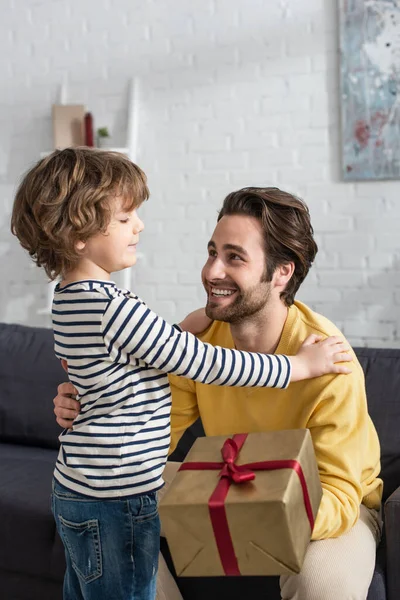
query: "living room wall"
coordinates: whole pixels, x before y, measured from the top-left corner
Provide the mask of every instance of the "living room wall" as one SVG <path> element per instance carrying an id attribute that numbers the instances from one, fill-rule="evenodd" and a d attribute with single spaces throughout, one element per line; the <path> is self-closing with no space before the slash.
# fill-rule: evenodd
<path id="1" fill-rule="evenodd" d="M 320 252 L 298 298 L 335 321 L 354 345 L 400 347 L 400 219 L 399 182 L 343 183 L 340 172 L 339 56 L 337 3 L 332 0 L 163 0 L 82 0 L 75 2 L 48 0 L 16 0 L 2 4 L 0 43 L 2 86 L 0 120 L 0 252 L 2 263 L 2 285 L 0 291 L 0 320 L 37 325 L 51 325 L 46 310 L 48 287 L 44 274 L 33 265 L 9 232 L 9 218 L 16 184 L 24 171 L 52 146 L 51 105 L 57 102 L 61 83 L 65 86 L 68 103 L 84 103 L 93 114 L 96 126 L 109 126 L 113 147 L 126 144 L 129 81 L 134 75 L 140 79 L 139 129 L 137 161 L 148 175 L 152 196 L 141 213 L 146 225 L 140 248 L 142 255 L 132 277 L 132 288 L 159 313 L 173 322 L 205 302 L 199 274 L 206 255 L 206 243 L 214 227 L 218 210 L 226 193 L 246 185 L 276 185 L 302 196 L 309 204 Z"/>

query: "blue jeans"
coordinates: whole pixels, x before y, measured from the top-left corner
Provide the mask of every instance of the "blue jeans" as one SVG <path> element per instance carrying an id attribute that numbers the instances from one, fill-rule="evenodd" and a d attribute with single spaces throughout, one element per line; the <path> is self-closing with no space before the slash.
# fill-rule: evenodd
<path id="1" fill-rule="evenodd" d="M 52 508 L 58 532 L 64 545 L 67 566 L 64 581 L 63 600 L 151 600 L 155 599 L 159 549 L 160 525 L 155 492 L 139 496 L 107 500 L 87 497 L 69 490 L 53 479 Z"/>

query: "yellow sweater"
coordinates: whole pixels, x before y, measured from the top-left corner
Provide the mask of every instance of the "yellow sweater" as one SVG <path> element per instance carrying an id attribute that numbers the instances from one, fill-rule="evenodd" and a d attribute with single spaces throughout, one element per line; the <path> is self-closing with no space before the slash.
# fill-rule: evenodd
<path id="1" fill-rule="evenodd" d="M 382 481 L 378 477 L 380 470 L 380 448 L 376 431 L 368 414 L 363 371 L 355 356 L 351 375 L 328 375 L 310 380 L 293 383 L 285 390 L 265 388 L 239 388 L 211 386 L 196 383 L 180 377 L 171 376 L 172 398 L 172 434 L 171 451 L 175 448 L 182 434 L 200 415 L 206 435 L 213 436 L 297 428 L 308 428 L 312 436 L 323 491 L 323 495 L 312 538 L 316 540 L 342 535 L 353 526 L 358 517 L 361 502 L 370 508 L 379 508 L 382 494 Z M 329 320 L 311 310 L 301 302 L 296 302 L 290 309 L 276 353 L 291 355 L 296 354 L 301 344 L 308 335 L 314 333 L 325 336 L 342 334 Z M 233 343 L 228 323 L 214 322 L 208 330 L 200 336 L 203 341 L 232 349 Z"/>

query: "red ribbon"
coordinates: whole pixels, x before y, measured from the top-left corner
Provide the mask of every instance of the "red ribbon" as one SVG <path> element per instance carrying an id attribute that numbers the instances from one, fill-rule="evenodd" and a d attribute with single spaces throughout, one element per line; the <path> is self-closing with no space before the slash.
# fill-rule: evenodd
<path id="1" fill-rule="evenodd" d="M 179 470 L 221 470 L 219 474 L 220 479 L 208 502 L 209 512 L 216 542 L 221 562 L 225 575 L 241 575 L 230 532 L 225 507 L 225 500 L 232 482 L 237 483 L 242 483 L 254 480 L 256 470 L 273 470 L 291 468 L 296 472 L 300 480 L 305 508 L 310 526 L 312 532 L 314 525 L 314 518 L 310 499 L 302 467 L 298 461 L 289 459 L 285 460 L 264 461 L 239 465 L 234 464 L 243 446 L 248 434 L 237 434 L 225 441 L 221 451 L 223 462 L 186 462 L 182 464 Z"/>

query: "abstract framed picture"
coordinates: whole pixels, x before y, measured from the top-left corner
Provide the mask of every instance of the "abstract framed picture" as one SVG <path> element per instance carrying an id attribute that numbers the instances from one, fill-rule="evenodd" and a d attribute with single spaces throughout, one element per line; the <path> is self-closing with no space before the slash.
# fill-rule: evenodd
<path id="1" fill-rule="evenodd" d="M 400 0 L 340 0 L 341 102 L 343 176 L 345 180 L 367 180 L 400 179 Z"/>

